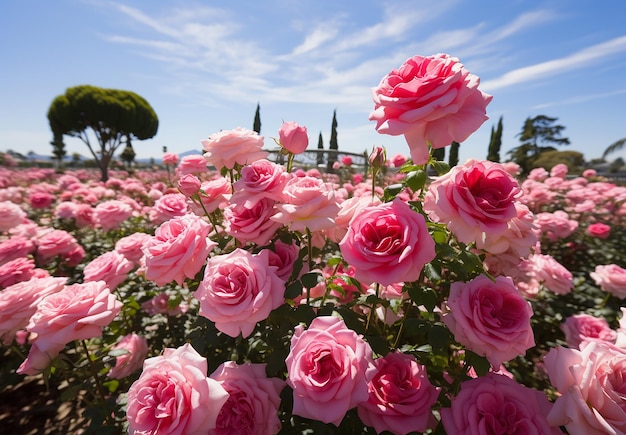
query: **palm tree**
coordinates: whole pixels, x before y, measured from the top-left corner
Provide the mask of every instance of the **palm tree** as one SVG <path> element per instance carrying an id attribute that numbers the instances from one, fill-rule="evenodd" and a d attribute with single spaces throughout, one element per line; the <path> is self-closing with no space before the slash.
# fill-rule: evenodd
<path id="1" fill-rule="evenodd" d="M 618 151 L 623 148 L 623 147 L 626 143 L 626 138 L 622 138 L 609 146 L 604 152 L 602 156 L 603 160 L 604 159 L 610 154 L 614 152 Z"/>

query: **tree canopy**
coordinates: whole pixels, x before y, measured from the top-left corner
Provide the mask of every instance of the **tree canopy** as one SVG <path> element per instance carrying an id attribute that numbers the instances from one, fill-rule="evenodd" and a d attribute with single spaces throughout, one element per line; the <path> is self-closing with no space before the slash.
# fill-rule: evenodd
<path id="1" fill-rule="evenodd" d="M 55 138 L 66 135 L 79 138 L 86 144 L 100 168 L 103 182 L 108 179 L 108 166 L 115 152 L 125 142 L 124 138 L 143 140 L 154 137 L 158 129 L 158 118 L 154 110 L 146 100 L 134 92 L 114 89 L 108 89 L 87 85 L 82 85 L 66 89 L 65 94 L 57 96 L 52 102 L 48 112 L 48 118 L 51 129 Z M 99 147 L 96 151 L 91 145 L 88 134 L 89 129 L 93 132 L 97 140 Z"/>

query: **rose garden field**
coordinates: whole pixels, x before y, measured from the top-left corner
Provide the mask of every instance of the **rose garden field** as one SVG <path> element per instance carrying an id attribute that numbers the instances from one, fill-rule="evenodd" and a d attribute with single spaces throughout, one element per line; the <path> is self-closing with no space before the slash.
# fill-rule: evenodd
<path id="1" fill-rule="evenodd" d="M 432 151 L 466 139 L 487 119 L 487 107 L 492 98 L 479 89 L 480 81 L 455 58 L 440 54 L 413 57 L 384 77 L 372 91 L 374 107 L 370 117 L 379 133 L 406 137 L 407 155 L 387 156 L 383 147 L 372 148 L 366 175 L 354 169 L 349 158 L 336 162 L 333 173 L 299 165 L 297 156 L 308 148 L 306 127 L 288 120 L 275 135 L 286 164 L 272 162 L 262 135 L 235 125 L 198 141 L 204 154 L 184 157 L 166 152 L 162 170 L 111 171 L 105 183 L 95 171 L 0 168 L 0 356 L 1 426 L 11 433 L 160 434 L 409 434 L 626 434 L 626 425 L 626 269 L 626 188 L 599 177 L 592 170 L 570 175 L 565 164 L 521 174 L 517 165 L 473 159 L 451 168 L 432 157 Z"/>

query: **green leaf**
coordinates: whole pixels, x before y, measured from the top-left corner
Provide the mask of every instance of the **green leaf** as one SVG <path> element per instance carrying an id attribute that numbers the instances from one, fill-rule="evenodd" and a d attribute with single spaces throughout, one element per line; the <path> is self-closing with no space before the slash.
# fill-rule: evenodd
<path id="1" fill-rule="evenodd" d="M 467 364 L 473 366 L 477 375 L 482 376 L 486 375 L 490 371 L 491 365 L 485 356 L 481 356 L 469 350 L 465 350 L 465 360 Z"/>
<path id="2" fill-rule="evenodd" d="M 429 331 L 428 336 L 428 343 L 433 347 L 433 352 L 437 353 L 441 353 L 443 350 L 448 348 L 451 338 L 449 330 L 445 327 L 441 325 L 433 325 Z"/>
<path id="3" fill-rule="evenodd" d="M 320 274 L 316 272 L 311 272 L 304 274 L 301 278 L 302 284 L 305 288 L 310 289 L 314 287 L 318 284 L 319 280 Z"/>
<path id="4" fill-rule="evenodd" d="M 288 286 L 287 286 L 285 291 L 284 294 L 284 298 L 287 299 L 294 299 L 301 295 L 303 290 L 303 286 L 301 282 L 299 281 L 295 281 Z"/>
<path id="5" fill-rule="evenodd" d="M 438 175 L 443 175 L 450 171 L 450 167 L 446 162 L 440 161 L 433 161 L 432 163 L 432 167 L 434 168 Z"/>
<path id="6" fill-rule="evenodd" d="M 407 174 L 406 180 L 405 180 L 408 187 L 415 192 L 417 192 L 423 188 L 425 184 L 427 179 L 427 175 L 425 171 L 421 169 L 418 169 Z"/>

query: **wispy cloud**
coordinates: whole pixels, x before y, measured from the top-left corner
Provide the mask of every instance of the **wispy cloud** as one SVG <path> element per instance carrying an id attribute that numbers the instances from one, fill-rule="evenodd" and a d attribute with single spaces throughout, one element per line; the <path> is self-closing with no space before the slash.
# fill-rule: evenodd
<path id="1" fill-rule="evenodd" d="M 550 102 L 534 106 L 533 109 L 543 109 L 549 107 L 578 104 L 596 100 L 608 98 L 613 97 L 619 95 L 626 94 L 626 89 L 618 89 L 618 90 L 590 95 L 584 95 L 572 97 L 564 100 Z"/>
<path id="2" fill-rule="evenodd" d="M 483 82 L 482 86 L 484 90 L 490 92 L 494 90 L 508 87 L 530 81 L 536 81 L 549 78 L 574 70 L 588 67 L 589 62 L 598 60 L 626 50 L 626 35 L 605 42 L 588 47 L 568 56 L 517 69 L 510 71 L 495 79 L 488 80 Z"/>

